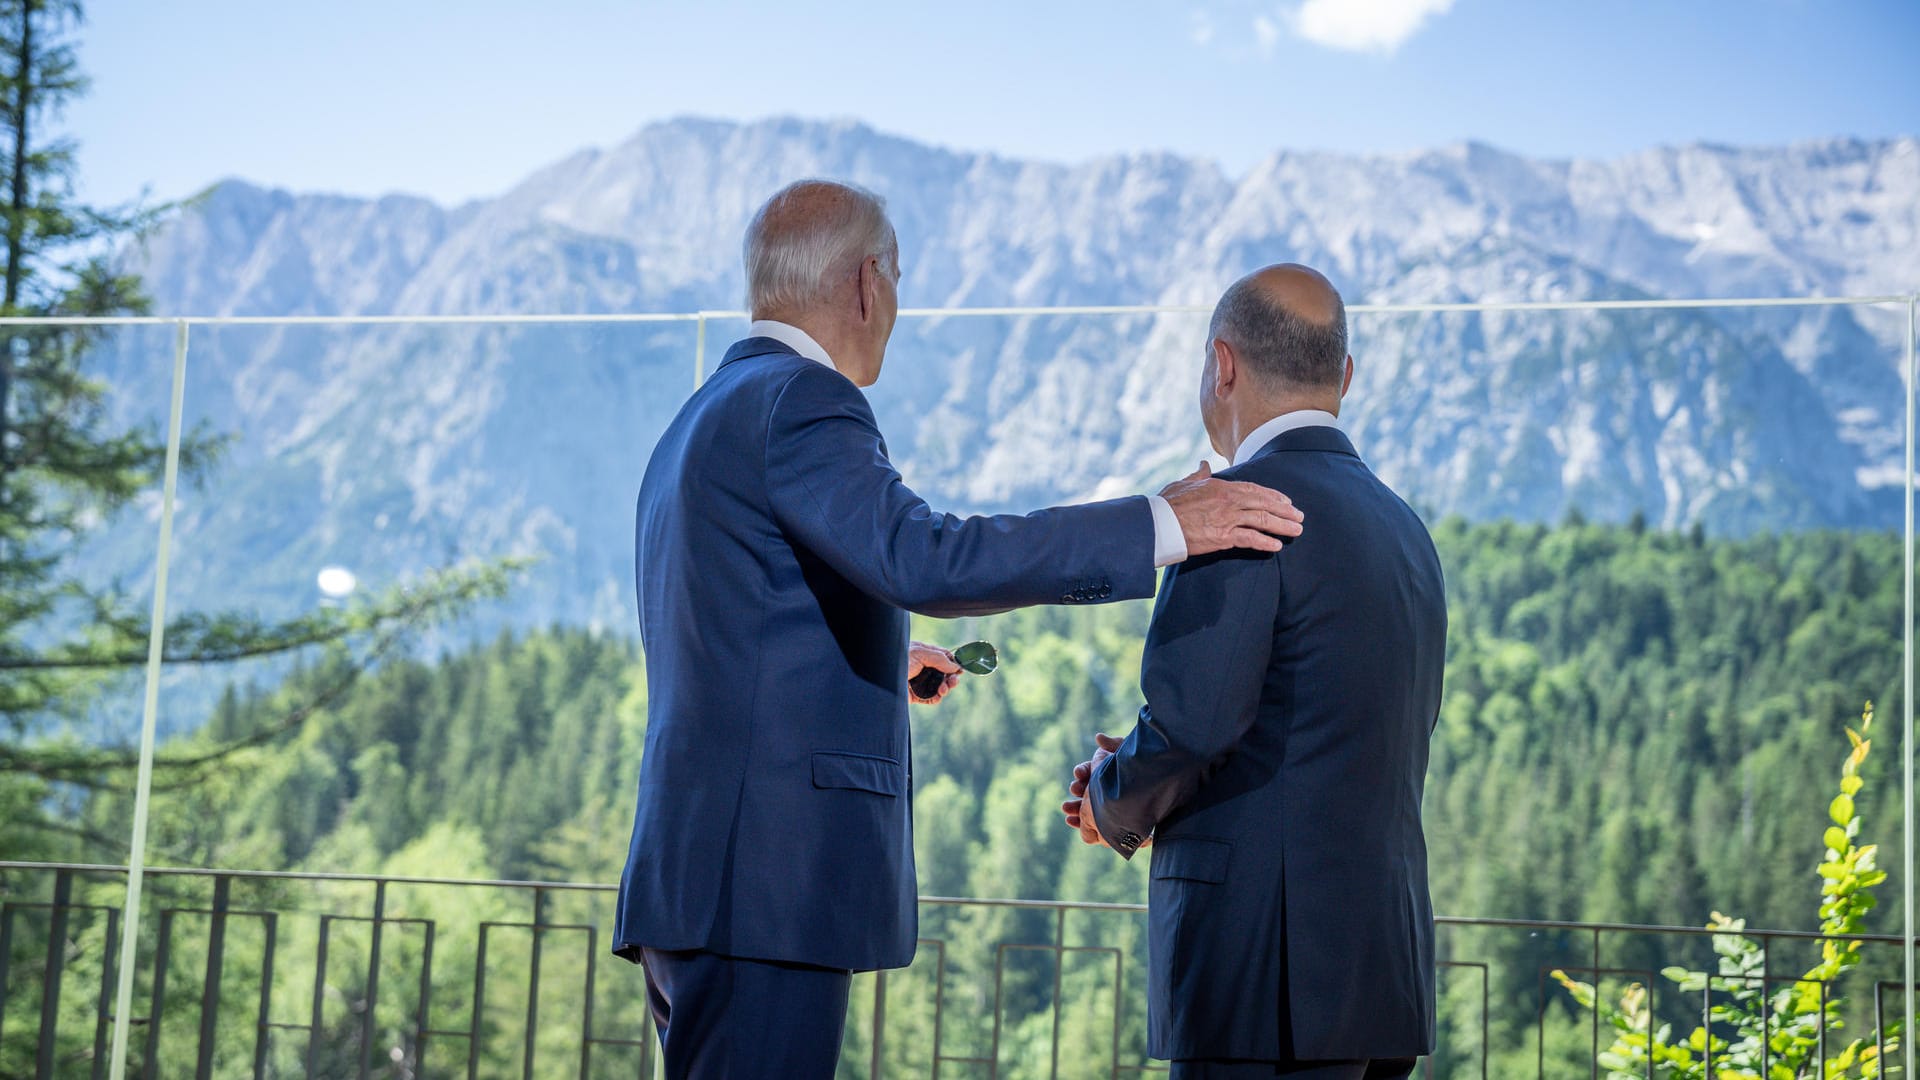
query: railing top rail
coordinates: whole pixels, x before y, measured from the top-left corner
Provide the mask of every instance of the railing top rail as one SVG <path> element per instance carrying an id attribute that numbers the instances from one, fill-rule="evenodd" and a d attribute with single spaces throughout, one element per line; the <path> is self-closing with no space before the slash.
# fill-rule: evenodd
<path id="1" fill-rule="evenodd" d="M 146 867 L 144 873 L 155 876 L 210 877 L 374 884 L 533 889 L 546 891 L 617 892 L 617 886 L 609 883 L 506 879 L 477 879 L 302 871 L 282 871 L 188 867 Z M 1904 939 L 1897 935 L 1867 934 L 1825 934 L 1817 931 L 1746 928 L 1736 932 L 1700 927 L 1603 922 L 1576 922 L 1536 919 L 1439 915 L 1435 920 L 1440 925 L 1678 936 L 1710 936 L 1722 933 L 1777 940 L 1824 940 L 1898 944 Z M 976 897 L 920 896 L 922 905 L 996 907 L 1034 910 L 1145 913 L 1148 909 L 1146 904 L 1085 901 Z M 13 861 L 0 860 L 0 871 L 15 870 L 113 874 L 126 874 L 127 866 L 113 864 Z"/>
<path id="2" fill-rule="evenodd" d="M 1898 944 L 1904 940 L 1901 936 L 1888 934 L 1827 934 L 1819 931 L 1770 929 L 1749 927 L 1736 930 L 1704 927 L 1602 922 L 1575 922 L 1533 919 L 1436 915 L 1435 922 L 1442 925 L 1527 929 L 1576 930 L 1583 932 L 1634 933 L 1658 935 L 1701 936 L 1729 935 L 1782 940 L 1845 941 Z"/>
<path id="3" fill-rule="evenodd" d="M 572 325 L 694 322 L 723 319 L 745 320 L 749 314 L 743 310 L 711 309 L 686 312 L 499 314 L 213 315 L 0 317 L 0 327 L 123 326 L 235 326 Z M 1500 301 L 1433 303 L 1364 303 L 1347 305 L 1351 314 L 1396 314 L 1530 312 L 1903 305 L 1913 302 L 1920 293 L 1837 296 L 1693 298 L 1659 298 L 1612 300 Z M 902 308 L 898 315 L 906 318 L 1028 317 L 1109 315 L 1209 314 L 1211 305 L 1144 304 L 1140 305 L 1095 305 L 935 307 Z"/>
<path id="4" fill-rule="evenodd" d="M 604 883 L 548 881 L 513 879 L 477 879 L 409 876 L 360 873 L 258 870 L 193 867 L 147 866 L 142 871 L 147 876 L 217 877 L 335 882 L 516 888 L 608 892 L 618 891 L 616 885 Z M 127 873 L 128 867 L 115 864 L 69 863 L 50 863 L 19 861 L 0 861 L 0 871 L 21 870 L 69 871 L 83 873 Z"/>

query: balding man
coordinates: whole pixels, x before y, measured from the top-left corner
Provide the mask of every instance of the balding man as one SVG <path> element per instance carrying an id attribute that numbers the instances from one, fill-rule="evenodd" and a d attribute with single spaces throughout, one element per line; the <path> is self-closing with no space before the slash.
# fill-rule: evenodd
<path id="1" fill-rule="evenodd" d="M 1194 475 L 1155 495 L 1017 515 L 963 518 L 934 512 L 900 480 L 861 389 L 878 379 L 897 310 L 898 246 L 880 199 L 851 185 L 808 180 L 776 193 L 751 220 L 744 247 L 752 326 L 680 411 L 654 448 L 638 498 L 636 557 L 641 636 L 647 656 L 648 723 L 630 851 L 620 888 L 615 953 L 643 964 L 669 1077 L 824 1079 L 835 1071 L 852 971 L 907 966 L 914 953 L 918 917 L 913 859 L 907 681 L 925 665 L 955 673 L 950 655 L 907 641 L 908 611 L 949 618 L 1044 603 L 1094 603 L 1151 596 L 1156 566 L 1241 545 L 1267 553 L 1300 531 L 1301 514 L 1270 488 Z"/>
<path id="2" fill-rule="evenodd" d="M 1380 1080 L 1407 1076 L 1435 1041 L 1433 932 L 1421 811 L 1429 738 L 1439 713 L 1447 614 L 1440 564 L 1422 521 L 1366 467 L 1336 422 L 1353 371 L 1341 298 L 1321 275 L 1303 266 L 1268 267 L 1232 285 L 1214 311 L 1201 394 L 1201 416 L 1215 449 L 1234 464 L 1220 475 L 1290 492 L 1313 511 L 1313 528 L 1283 553 L 1227 552 L 1183 562 L 1163 583 L 1143 656 L 1140 720 L 1123 742 L 1098 735 L 1094 759 L 1076 769 L 1064 811 L 1088 843 L 1105 843 L 1128 858 L 1151 839 L 1149 1053 L 1172 1060 L 1175 1080 Z"/>

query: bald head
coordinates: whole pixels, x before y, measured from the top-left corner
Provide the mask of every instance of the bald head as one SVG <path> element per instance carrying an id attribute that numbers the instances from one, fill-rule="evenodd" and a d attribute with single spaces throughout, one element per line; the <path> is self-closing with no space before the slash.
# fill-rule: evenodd
<path id="1" fill-rule="evenodd" d="M 867 258 L 878 258 L 884 271 L 897 277 L 898 245 L 881 197 L 854 185 L 826 180 L 801 180 L 780 190 L 759 209 L 748 226 L 743 251 L 748 292 L 747 304 L 754 318 L 791 318 L 828 301 Z"/>
<path id="2" fill-rule="evenodd" d="M 1348 346 L 1344 304 L 1338 292 L 1322 274 L 1302 264 L 1278 264 L 1255 271 L 1230 286 L 1214 309 L 1208 340 L 1225 340 L 1253 377 L 1270 391 L 1340 390 L 1344 384 Z"/>

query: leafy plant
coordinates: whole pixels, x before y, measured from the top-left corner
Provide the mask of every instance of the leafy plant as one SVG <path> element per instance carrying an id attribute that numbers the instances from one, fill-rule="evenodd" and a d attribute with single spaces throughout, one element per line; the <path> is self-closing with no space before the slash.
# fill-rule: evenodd
<path id="1" fill-rule="evenodd" d="M 1867 703 L 1859 730 L 1846 728 L 1851 748 L 1841 767 L 1840 788 L 1827 809 L 1831 823 L 1823 832 L 1824 857 L 1816 869 L 1821 879 L 1820 961 L 1778 990 L 1767 981 L 1765 947 L 1744 934 L 1745 922 L 1715 911 L 1707 924 L 1718 961 L 1715 973 L 1668 967 L 1661 972 L 1682 994 L 1703 996 L 1709 1021 L 1676 1042 L 1671 1024 L 1655 1025 L 1650 991 L 1638 982 L 1627 986 L 1617 1006 L 1600 1001 L 1594 985 L 1574 980 L 1561 970 L 1551 972 L 1580 1005 L 1595 1010 L 1615 1031 L 1614 1041 L 1597 1059 L 1611 1080 L 1651 1076 L 1676 1080 L 1788 1080 L 1814 1076 L 1837 1079 L 1881 1077 L 1887 1067 L 1882 1056 L 1897 1054 L 1900 1024 L 1848 1041 L 1824 1036 L 1844 1030 L 1843 997 L 1834 990 L 1845 971 L 1860 964 L 1866 916 L 1878 903 L 1872 891 L 1888 877 L 1876 864 L 1876 845 L 1861 844 L 1862 820 L 1854 803 L 1865 783 L 1858 772 L 1871 751 L 1872 702 Z M 1822 1060 L 1823 1046 L 1840 1047 Z"/>

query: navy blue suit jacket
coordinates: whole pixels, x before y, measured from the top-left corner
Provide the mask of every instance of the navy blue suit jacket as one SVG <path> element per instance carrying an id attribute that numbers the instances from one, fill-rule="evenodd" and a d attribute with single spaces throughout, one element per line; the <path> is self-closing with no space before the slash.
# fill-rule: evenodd
<path id="1" fill-rule="evenodd" d="M 844 376 L 768 338 L 739 341 L 669 425 L 651 456 L 638 499 L 636 557 L 640 628 L 647 661 L 648 720 L 631 844 L 619 894 L 614 950 L 636 960 L 640 948 L 689 949 L 857 971 L 910 964 L 917 934 L 906 678 L 909 611 L 950 618 L 1030 605 L 1144 598 L 1155 588 L 1153 513 L 1142 496 L 1016 516 L 961 518 L 934 512 L 900 480 L 863 394 Z"/>
<path id="2" fill-rule="evenodd" d="M 1143 657 L 1142 688 L 1147 703 L 1122 748 L 1096 771 L 1088 795 L 1103 836 L 1128 858 L 1151 833 L 1149 1049 L 1153 1057 L 1323 1060 L 1412 1057 L 1432 1051 L 1435 1017 L 1433 929 L 1421 811 L 1430 735 L 1438 717 L 1445 651 L 1446 611 L 1441 567 L 1428 533 L 1416 515 L 1369 471 L 1337 428 L 1309 427 L 1282 433 L 1250 460 L 1219 475 L 1286 491 L 1308 516 L 1307 531 L 1278 554 L 1239 552 L 1193 559 L 1169 572 L 1160 592 Z"/>

